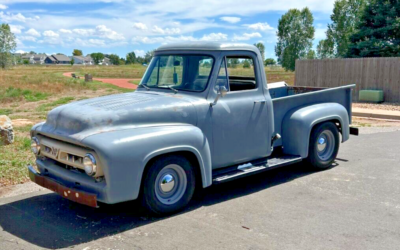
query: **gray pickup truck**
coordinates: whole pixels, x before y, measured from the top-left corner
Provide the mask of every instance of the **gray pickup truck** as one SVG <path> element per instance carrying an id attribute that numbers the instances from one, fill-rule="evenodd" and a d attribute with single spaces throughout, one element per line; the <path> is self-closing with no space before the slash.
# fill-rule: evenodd
<path id="1" fill-rule="evenodd" d="M 348 127 L 351 121 L 352 89 L 354 85 L 328 89 L 322 88 L 293 87 L 282 84 L 268 86 L 261 55 L 255 46 L 225 43 L 192 43 L 184 44 L 164 45 L 157 49 L 136 92 L 101 97 L 79 101 L 58 107 L 49 112 L 46 122 L 35 125 L 31 131 L 33 152 L 36 156 L 36 167 L 28 166 L 31 179 L 38 184 L 54 191 L 66 198 L 95 208 L 100 203 L 111 204 L 138 199 L 152 212 L 158 214 L 173 213 L 185 207 L 191 199 L 195 190 L 305 160 L 316 170 L 329 168 L 337 155 L 340 142 L 348 140 L 350 134 L 358 134 L 358 129 Z"/>

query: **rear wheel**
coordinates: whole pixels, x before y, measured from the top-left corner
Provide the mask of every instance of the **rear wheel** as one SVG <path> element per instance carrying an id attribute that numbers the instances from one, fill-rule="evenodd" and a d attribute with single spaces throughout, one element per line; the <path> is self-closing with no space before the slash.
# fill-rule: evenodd
<path id="1" fill-rule="evenodd" d="M 192 197 L 195 189 L 195 177 L 194 170 L 191 163 L 185 157 L 179 156 L 172 155 L 158 158 L 149 168 L 145 177 L 143 185 L 143 198 L 142 200 L 145 206 L 152 212 L 159 215 L 167 214 L 176 212 L 184 208 L 188 204 Z"/>
<path id="2" fill-rule="evenodd" d="M 334 161 L 337 155 L 339 147 L 339 133 L 338 129 L 334 123 L 330 122 L 325 122 L 315 126 L 315 127 L 312 131 L 310 138 L 308 162 L 316 169 L 326 169 L 330 167 Z"/>

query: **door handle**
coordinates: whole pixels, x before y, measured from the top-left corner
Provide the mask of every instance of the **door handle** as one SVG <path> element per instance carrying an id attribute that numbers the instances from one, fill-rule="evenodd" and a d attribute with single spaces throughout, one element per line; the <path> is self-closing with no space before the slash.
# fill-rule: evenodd
<path id="1" fill-rule="evenodd" d="M 266 103 L 266 101 L 264 100 L 258 100 L 254 101 L 254 103 Z"/>

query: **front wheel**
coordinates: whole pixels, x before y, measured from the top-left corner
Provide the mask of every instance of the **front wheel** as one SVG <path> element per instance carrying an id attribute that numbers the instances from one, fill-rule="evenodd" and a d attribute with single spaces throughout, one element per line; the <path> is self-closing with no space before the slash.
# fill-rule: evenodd
<path id="1" fill-rule="evenodd" d="M 338 153 L 339 147 L 339 133 L 338 129 L 334 123 L 330 122 L 325 122 L 315 126 L 315 127 L 312 131 L 310 138 L 308 162 L 316 169 L 326 169 L 330 167 L 334 161 Z"/>
<path id="2" fill-rule="evenodd" d="M 146 207 L 152 212 L 158 215 L 168 214 L 176 212 L 184 208 L 189 202 L 194 194 L 195 186 L 195 177 L 194 170 L 191 163 L 185 157 L 173 155 L 158 158 L 150 167 L 144 179 L 143 188 L 143 202 L 145 207 Z"/>

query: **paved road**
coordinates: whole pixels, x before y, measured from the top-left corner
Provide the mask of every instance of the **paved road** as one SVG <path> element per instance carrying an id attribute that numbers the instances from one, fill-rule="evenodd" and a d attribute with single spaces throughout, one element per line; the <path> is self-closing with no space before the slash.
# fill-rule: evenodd
<path id="1" fill-rule="evenodd" d="M 193 202 L 188 210 L 168 218 L 159 219 L 148 217 L 135 202 L 95 210 L 72 203 L 46 191 L 38 192 L 0 199 L 0 249 L 38 249 L 45 248 L 106 249 L 364 249 L 399 249 L 400 243 L 400 131 L 360 135 L 360 137 L 352 137 L 350 142 L 343 144 L 335 168 L 316 173 L 305 170 L 304 165 L 299 164 L 271 171 L 264 174 L 243 179 L 207 189 L 200 198 Z"/>

